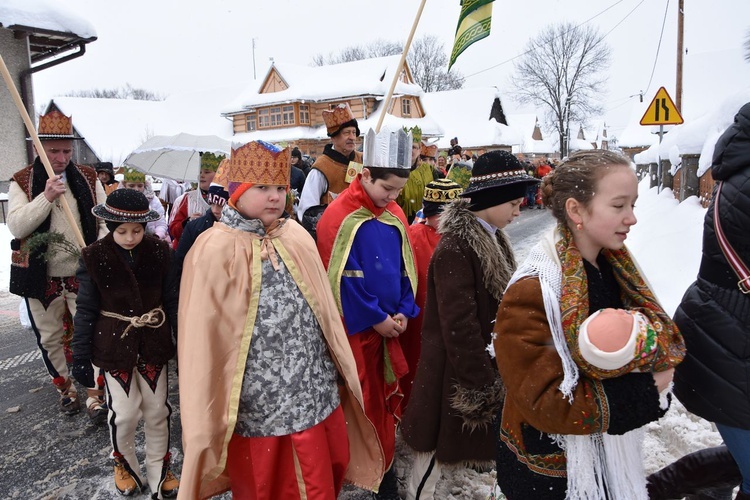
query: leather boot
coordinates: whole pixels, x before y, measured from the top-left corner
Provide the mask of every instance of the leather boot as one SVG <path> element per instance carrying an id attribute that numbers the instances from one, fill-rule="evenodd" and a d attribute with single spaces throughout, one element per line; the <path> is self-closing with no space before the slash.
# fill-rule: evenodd
<path id="1" fill-rule="evenodd" d="M 721 488 L 733 488 L 740 484 L 742 477 L 737 465 L 726 446 L 719 446 L 698 451 L 687 455 L 647 477 L 647 486 L 650 500 L 658 500 L 681 499 L 690 495 L 700 495 L 696 498 L 718 498 L 705 496 L 710 491 L 714 491 Z"/>

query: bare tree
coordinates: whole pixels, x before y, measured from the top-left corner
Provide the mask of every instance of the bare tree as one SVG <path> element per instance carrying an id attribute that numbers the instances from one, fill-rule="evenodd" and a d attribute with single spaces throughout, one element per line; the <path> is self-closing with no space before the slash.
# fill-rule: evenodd
<path id="1" fill-rule="evenodd" d="M 424 91 L 432 92 L 462 88 L 465 78 L 456 70 L 447 72 L 448 56 L 443 43 L 435 35 L 426 35 L 413 41 L 407 57 L 407 61 L 415 82 L 421 86 Z M 345 47 L 338 54 L 330 53 L 326 56 L 318 54 L 313 57 L 313 65 L 318 66 L 348 62 L 370 58 L 400 54 L 403 48 L 403 43 L 379 39 L 369 44 Z"/>
<path id="2" fill-rule="evenodd" d="M 570 23 L 562 23 L 547 27 L 527 44 L 527 51 L 516 64 L 513 78 L 514 96 L 520 103 L 532 103 L 545 108 L 547 122 L 558 134 L 562 156 L 568 155 L 571 121 L 585 123 L 589 118 L 603 111 L 596 98 L 604 94 L 607 77 L 605 73 L 610 63 L 611 51 L 598 30 L 589 26 L 575 26 Z"/>
<path id="3" fill-rule="evenodd" d="M 436 35 L 425 35 L 414 41 L 407 55 L 407 61 L 415 81 L 420 85 L 425 92 L 435 92 L 462 88 L 465 79 L 456 69 L 449 73 L 447 69 L 449 58 L 444 45 Z"/>
<path id="4" fill-rule="evenodd" d="M 745 51 L 745 57 L 746 61 L 750 62 L 750 29 L 746 32 L 746 37 L 744 45 Z"/>
<path id="5" fill-rule="evenodd" d="M 159 101 L 164 100 L 164 97 L 154 92 L 140 88 L 136 88 L 128 83 L 123 87 L 119 88 L 82 90 L 70 92 L 65 95 L 72 97 L 86 97 L 112 99 L 129 99 L 140 100 Z"/>

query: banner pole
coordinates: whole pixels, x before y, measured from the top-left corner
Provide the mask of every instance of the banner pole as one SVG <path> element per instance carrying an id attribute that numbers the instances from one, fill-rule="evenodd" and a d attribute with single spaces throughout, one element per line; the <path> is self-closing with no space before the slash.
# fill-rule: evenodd
<path id="1" fill-rule="evenodd" d="M 418 24 L 427 0 L 422 0 L 409 34 L 407 39 L 392 81 L 389 89 L 383 104 L 383 110 L 380 115 L 376 127 L 375 131 L 377 134 L 380 130 L 392 98 L 394 90 L 401 73 L 409 49 Z"/>
<path id="2" fill-rule="evenodd" d="M 24 105 L 2 56 L 0 54 L 0 71 L 8 89 L 21 116 L 36 149 L 38 155 L 44 166 L 49 178 L 53 178 L 56 176 L 29 115 Z M 69 205 L 63 194 L 59 198 L 63 212 L 72 228 L 76 237 L 78 243 L 83 249 L 86 245 L 85 241 L 79 229 Z"/>

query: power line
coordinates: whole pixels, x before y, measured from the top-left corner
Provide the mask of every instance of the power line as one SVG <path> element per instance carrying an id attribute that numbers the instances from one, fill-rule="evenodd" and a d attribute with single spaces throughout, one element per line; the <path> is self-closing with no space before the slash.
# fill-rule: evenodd
<path id="1" fill-rule="evenodd" d="M 667 0 L 661 31 L 659 41 L 657 47 L 656 53 L 652 70 L 648 85 L 647 84 L 646 90 L 642 93 L 647 93 L 651 85 L 655 70 L 657 64 L 660 47 L 662 41 L 668 10 L 669 4 L 669 0 Z"/>
<path id="2" fill-rule="evenodd" d="M 621 3 L 625 0 L 619 0 L 608 7 L 590 18 L 573 27 L 569 30 L 560 34 L 557 38 L 561 37 L 587 23 L 600 16 L 620 3 Z M 469 78 L 503 65 L 531 52 L 534 49 L 530 49 L 526 51 L 495 65 L 465 76 L 464 78 Z M 645 0 L 642 0 L 636 7 L 640 6 Z M 624 19 L 617 24 L 619 25 Z M 631 11 L 626 17 L 630 15 Z"/>

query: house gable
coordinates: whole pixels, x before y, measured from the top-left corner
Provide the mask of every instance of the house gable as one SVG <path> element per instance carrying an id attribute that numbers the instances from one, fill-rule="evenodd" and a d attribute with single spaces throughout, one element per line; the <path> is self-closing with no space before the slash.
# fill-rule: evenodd
<path id="1" fill-rule="evenodd" d="M 289 86 L 282 76 L 281 76 L 276 67 L 272 65 L 266 77 L 261 86 L 259 94 L 263 94 L 272 93 L 287 90 Z"/>

